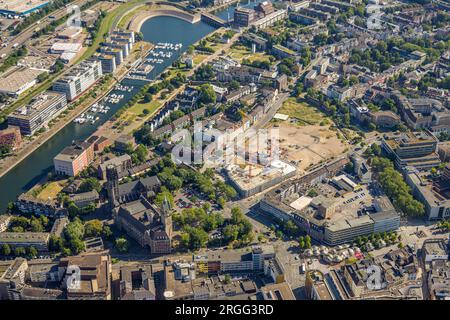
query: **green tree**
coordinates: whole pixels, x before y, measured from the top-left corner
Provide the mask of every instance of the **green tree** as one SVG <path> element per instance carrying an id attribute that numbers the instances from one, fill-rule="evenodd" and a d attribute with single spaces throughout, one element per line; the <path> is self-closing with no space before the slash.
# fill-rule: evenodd
<path id="1" fill-rule="evenodd" d="M 75 239 L 83 239 L 84 235 L 84 226 L 80 219 L 79 218 L 75 218 L 75 220 L 67 224 L 67 225 L 64 231 L 64 235 L 67 241 L 69 242 Z"/>
<path id="2" fill-rule="evenodd" d="M 86 178 L 88 179 L 83 180 L 79 188 L 79 191 L 82 192 L 87 192 L 95 190 L 98 192 L 100 192 L 102 188 L 101 184 L 100 183 L 97 179 L 93 177 Z"/>
<path id="3" fill-rule="evenodd" d="M 161 208 L 163 203 L 166 198 L 171 208 L 174 206 L 173 194 L 164 187 L 162 187 L 161 190 L 156 196 L 154 201 L 157 206 Z"/>
<path id="4" fill-rule="evenodd" d="M 102 232 L 101 236 L 105 239 L 110 239 L 112 235 L 112 232 L 110 227 L 105 225 L 104 227 L 103 225 Z"/>
<path id="5" fill-rule="evenodd" d="M 115 239 L 115 246 L 118 251 L 122 253 L 124 253 L 128 252 L 129 248 L 129 244 L 128 240 L 122 237 Z"/>
<path id="6" fill-rule="evenodd" d="M 51 235 L 49 239 L 49 243 L 48 245 L 49 251 L 54 252 L 61 252 L 64 247 L 64 242 L 62 238 L 54 235 Z"/>
<path id="7" fill-rule="evenodd" d="M 140 144 L 139 144 L 134 151 L 131 157 L 132 157 L 132 159 L 133 163 L 138 164 L 143 163 L 146 159 L 148 154 L 148 150 L 144 145 Z"/>
<path id="8" fill-rule="evenodd" d="M 304 239 L 305 239 L 305 248 L 307 249 L 311 248 L 311 237 L 308 235 L 306 235 Z"/>
<path id="9" fill-rule="evenodd" d="M 228 225 L 224 228 L 223 233 L 224 237 L 227 242 L 237 241 L 239 234 L 239 227 L 235 225 Z"/>
<path id="10" fill-rule="evenodd" d="M 44 230 L 44 228 L 40 220 L 34 217 L 33 216 L 30 220 L 30 227 L 32 232 L 43 232 Z"/>
<path id="11" fill-rule="evenodd" d="M 0 248 L 0 254 L 4 256 L 9 256 L 11 253 L 11 249 L 9 245 L 7 244 L 2 244 L 2 246 Z"/>
<path id="12" fill-rule="evenodd" d="M 27 251 L 27 256 L 30 258 L 35 258 L 38 254 L 38 252 L 36 248 L 32 246 L 31 246 L 29 247 L 28 247 L 26 251 Z"/>
<path id="13" fill-rule="evenodd" d="M 243 220 L 244 216 L 240 208 L 238 207 L 233 207 L 231 210 L 231 221 L 233 224 L 237 224 Z"/>
<path id="14" fill-rule="evenodd" d="M 84 243 L 81 239 L 75 238 L 76 239 L 72 239 L 69 244 L 70 246 L 71 251 L 73 255 L 77 255 L 82 252 L 85 248 L 85 244 Z"/>
<path id="15" fill-rule="evenodd" d="M 26 255 L 26 249 L 23 247 L 18 247 L 14 248 L 14 255 L 17 257 L 21 257 Z"/>
<path id="16" fill-rule="evenodd" d="M 85 231 L 84 236 L 87 237 L 97 237 L 101 235 L 103 231 L 103 224 L 100 220 L 96 219 L 92 220 L 91 220 L 85 223 L 84 227 Z"/>
<path id="17" fill-rule="evenodd" d="M 226 201 L 223 197 L 219 197 L 217 201 L 217 202 L 220 207 L 221 208 L 223 209 L 225 207 Z"/>
<path id="18" fill-rule="evenodd" d="M 204 103 L 205 104 L 214 103 L 216 100 L 216 94 L 211 85 L 209 84 L 204 84 L 200 86 L 200 102 Z"/>

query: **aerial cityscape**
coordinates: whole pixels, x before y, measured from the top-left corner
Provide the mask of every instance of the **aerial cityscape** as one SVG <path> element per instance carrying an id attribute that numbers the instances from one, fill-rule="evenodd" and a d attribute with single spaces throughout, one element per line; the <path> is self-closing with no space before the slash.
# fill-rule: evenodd
<path id="1" fill-rule="evenodd" d="M 298 300 L 450 300 L 450 0 L 27 0 L 0 0 L 0 300 L 202 300 L 253 301 Z M 184 308 L 175 314 L 208 314 L 208 310 Z M 262 305 L 252 314 L 268 314 L 270 305 Z"/>

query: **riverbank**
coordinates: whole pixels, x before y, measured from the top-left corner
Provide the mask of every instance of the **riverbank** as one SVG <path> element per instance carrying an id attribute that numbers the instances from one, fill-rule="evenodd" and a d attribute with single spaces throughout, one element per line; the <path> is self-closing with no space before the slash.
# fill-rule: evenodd
<path id="1" fill-rule="evenodd" d="M 111 111 L 105 115 L 100 115 L 99 121 L 94 125 L 80 125 L 70 122 L 51 138 L 40 145 L 36 150 L 15 166 L 0 178 L 0 212 L 6 210 L 7 204 L 16 199 L 18 195 L 29 190 L 46 176 L 53 171 L 53 157 L 65 147 L 71 144 L 72 140 L 85 140 L 96 131 L 98 127 L 102 125 L 127 103 L 143 84 L 138 81 L 132 81 L 125 79 L 121 83 L 125 85 L 130 85 L 135 87 L 132 93 L 125 93 L 125 98 L 117 104 L 110 105 Z M 146 21 L 142 27 L 141 33 L 146 42 L 156 43 L 161 42 L 182 43 L 184 50 L 212 32 L 216 29 L 202 22 L 195 24 L 191 24 L 179 19 L 171 17 L 161 16 Z M 181 49 L 177 54 L 163 63 L 155 65 L 152 77 L 153 79 L 173 63 L 183 51 Z M 110 131 L 105 131 L 108 138 L 109 138 Z M 152 104 L 152 109 L 160 106 Z M 130 109 L 138 110 L 140 107 Z M 150 109 L 150 107 L 146 106 L 144 107 Z"/>
<path id="2" fill-rule="evenodd" d="M 161 98 L 161 92 L 154 96 L 153 100 L 149 104 L 149 106 L 153 106 L 147 115 L 142 115 L 130 119 L 130 113 L 126 111 L 123 115 L 114 121 L 109 121 L 99 127 L 94 135 L 103 135 L 107 134 L 112 139 L 124 134 L 131 134 L 142 126 L 160 112 L 164 105 L 186 89 L 187 84 L 183 84 L 183 85 L 169 93 L 165 98 Z M 191 77 L 198 68 L 206 63 L 208 63 L 215 59 L 221 54 L 223 50 L 229 50 L 232 45 L 238 40 L 240 33 L 236 33 L 230 40 L 229 42 L 216 45 L 214 54 L 206 55 L 202 53 L 195 53 L 193 56 L 193 60 L 197 61 L 193 68 L 182 72 L 187 77 Z M 192 45 L 198 45 L 200 41 L 213 35 L 218 34 L 222 35 L 226 30 L 222 28 L 214 31 L 206 35 L 201 39 Z M 170 79 L 172 75 L 174 75 L 183 71 L 174 67 L 169 67 L 165 70 L 169 70 L 172 74 L 166 79 Z M 120 124 L 124 122 L 129 124 L 123 127 Z M 138 101 L 135 105 L 139 105 Z"/>
<path id="3" fill-rule="evenodd" d="M 0 163 L 0 178 L 6 174 L 27 157 L 55 135 L 69 123 L 73 121 L 77 117 L 88 109 L 95 103 L 101 100 L 113 90 L 114 86 L 122 80 L 128 73 L 130 65 L 143 55 L 150 51 L 153 46 L 146 42 L 138 42 L 135 46 L 134 52 L 127 57 L 123 64 L 119 67 L 115 76 L 111 78 L 110 83 L 104 88 L 99 88 L 99 95 L 92 99 L 87 98 L 81 105 L 76 107 L 72 110 L 62 119 L 57 122 L 49 129 L 31 141 L 24 142 L 24 144 L 19 151 L 14 154 L 16 155 L 3 159 Z M 81 98 L 91 95 L 92 90 L 88 90 Z M 143 53 L 140 52 L 142 46 L 144 46 L 142 49 Z"/>

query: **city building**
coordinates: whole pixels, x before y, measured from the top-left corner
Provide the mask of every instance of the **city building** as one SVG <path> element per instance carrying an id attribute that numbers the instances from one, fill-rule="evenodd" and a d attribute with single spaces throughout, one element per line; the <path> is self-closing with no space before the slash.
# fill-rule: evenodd
<path id="1" fill-rule="evenodd" d="M 309 188 L 321 184 L 324 179 L 328 180 L 337 174 L 349 160 L 345 157 L 320 166 L 302 177 L 286 181 L 266 194 L 259 204 L 260 209 L 271 215 L 276 219 L 283 221 L 291 220 L 298 226 L 300 230 L 307 233 L 315 240 L 332 246 L 349 242 L 360 236 L 381 232 L 386 232 L 398 229 L 400 222 L 400 215 L 394 210 L 392 205 L 378 205 L 380 199 L 373 199 L 375 212 L 360 216 L 355 212 L 349 212 L 345 210 L 336 210 L 334 201 L 339 201 L 335 198 L 330 198 L 319 195 L 313 198 L 306 196 Z M 382 202 L 391 203 L 385 197 Z M 332 192 L 339 193 L 338 188 Z"/>
<path id="2" fill-rule="evenodd" d="M 269 284 L 262 287 L 261 290 L 261 294 L 263 298 L 263 300 L 267 300 L 271 301 L 276 300 L 296 300 L 296 299 L 293 292 L 291 287 L 288 282 L 283 282 L 281 283 Z"/>
<path id="3" fill-rule="evenodd" d="M 324 275 L 321 271 L 317 270 L 311 270 L 306 273 L 306 278 L 305 285 L 307 297 L 311 300 L 336 300 Z"/>
<path id="4" fill-rule="evenodd" d="M 250 197 L 282 182 L 296 175 L 296 168 L 292 165 L 286 162 L 279 160 L 270 161 L 266 164 L 255 164 L 249 163 L 241 165 L 237 164 L 230 164 L 226 166 L 225 173 L 230 183 L 236 190 L 242 198 Z"/>
<path id="5" fill-rule="evenodd" d="M 422 257 L 426 265 L 427 264 L 431 264 L 435 261 L 441 260 L 442 261 L 448 261 L 449 255 L 448 253 L 446 239 L 428 239 L 423 242 L 422 248 Z"/>
<path id="6" fill-rule="evenodd" d="M 34 196 L 29 193 L 23 193 L 18 196 L 17 200 L 15 201 L 15 205 L 18 210 L 23 213 L 33 213 L 37 215 L 56 216 L 60 216 L 66 214 L 66 209 L 60 206 L 60 204 L 54 199 L 40 199 Z"/>
<path id="7" fill-rule="evenodd" d="M 56 156 L 55 156 L 53 160 L 55 171 L 58 175 L 76 176 L 92 162 L 94 158 L 94 149 L 93 144 L 90 144 L 87 142 L 74 141 L 72 145 L 65 148 Z"/>
<path id="8" fill-rule="evenodd" d="M 266 265 L 272 260 L 275 259 L 275 252 L 273 246 L 269 245 L 263 245 L 261 246 L 252 246 L 252 252 L 235 250 L 228 250 L 212 251 L 208 252 L 204 255 L 198 256 L 194 256 L 194 263 L 195 261 L 199 273 L 208 274 L 215 274 L 243 272 L 261 273 L 270 272 L 270 268 Z"/>
<path id="9" fill-rule="evenodd" d="M 0 215 L 0 232 L 3 232 L 7 230 L 9 226 L 11 219 L 12 216 L 11 215 L 3 214 L 5 215 Z"/>
<path id="10" fill-rule="evenodd" d="M 20 300 L 20 296 L 17 292 L 17 289 L 20 289 L 25 283 L 28 266 L 27 260 L 23 258 L 16 258 L 11 261 L 0 261 L 0 300 Z"/>
<path id="11" fill-rule="evenodd" d="M 73 68 L 61 78 L 55 81 L 53 85 L 53 90 L 65 94 L 68 101 L 72 101 L 79 96 L 97 82 L 101 78 L 102 74 L 102 66 L 100 61 L 92 59 L 90 60 L 86 60 L 82 62 Z"/>
<path id="12" fill-rule="evenodd" d="M 116 57 L 112 56 L 114 55 L 107 54 L 103 54 L 98 57 L 98 58 L 101 62 L 102 67 L 102 71 L 104 74 L 109 73 L 114 73 L 117 67 L 116 61 Z"/>
<path id="13" fill-rule="evenodd" d="M 254 10 L 246 8 L 238 7 L 236 7 L 234 11 L 234 23 L 236 26 L 243 27 L 247 27 L 251 24 L 255 17 L 255 13 Z"/>
<path id="14" fill-rule="evenodd" d="M 122 135 L 120 136 L 114 140 L 114 149 L 120 152 L 126 152 L 130 150 L 134 150 L 135 149 L 137 145 L 134 136 L 130 135 Z"/>
<path id="15" fill-rule="evenodd" d="M 112 270 L 111 261 L 111 257 L 105 253 L 88 253 L 75 256 L 71 256 L 63 258 L 59 261 L 58 271 L 62 280 L 61 285 L 62 289 L 66 292 L 68 300 L 111 300 L 111 274 Z M 77 271 L 79 278 L 72 277 L 75 271 Z"/>
<path id="16" fill-rule="evenodd" d="M 19 127 L 22 134 L 25 135 L 31 135 L 48 124 L 48 122 L 57 117 L 60 113 L 66 109 L 67 104 L 66 97 L 62 94 L 52 91 L 46 91 L 36 97 L 28 104 L 17 109 L 8 116 L 8 124 L 10 125 Z"/>
<path id="17" fill-rule="evenodd" d="M 109 165 L 106 170 L 106 174 L 107 182 L 106 187 L 108 195 L 108 200 L 111 208 L 117 207 L 122 204 L 132 201 L 138 200 L 142 195 L 151 199 L 159 190 L 162 184 L 156 176 L 152 176 L 121 184 L 119 184 L 119 173 L 116 167 Z"/>
<path id="18" fill-rule="evenodd" d="M 137 266 L 124 266 L 120 268 L 120 300 L 156 300 L 156 295 L 155 282 L 153 276 L 152 269 L 151 265 L 141 265 Z"/>
<path id="19" fill-rule="evenodd" d="M 262 2 L 261 2 L 254 7 L 255 13 L 263 17 L 268 15 L 274 12 L 275 10 L 272 4 L 272 2 L 268 1 L 264 1 Z"/>
<path id="20" fill-rule="evenodd" d="M 406 167 L 404 171 L 405 182 L 411 187 L 414 197 L 424 205 L 426 217 L 430 220 L 438 220 L 450 218 L 450 196 L 449 179 L 444 174 L 439 181 L 430 182 L 429 179 L 416 169 L 412 167 Z M 445 172 L 449 172 L 448 164 L 445 169 Z"/>
<path id="21" fill-rule="evenodd" d="M 10 246 L 11 250 L 15 248 L 20 247 L 26 248 L 33 247 L 40 252 L 47 252 L 48 250 L 47 245 L 49 240 L 50 234 L 43 232 L 2 232 L 0 235 L 0 245 L 6 244 Z"/>
<path id="22" fill-rule="evenodd" d="M 115 223 L 118 228 L 123 230 L 141 246 L 145 248 L 149 248 L 152 254 L 166 254 L 171 252 L 172 220 L 166 203 L 161 210 L 149 202 L 145 197 L 141 196 L 138 200 L 126 203 L 114 209 L 113 214 Z"/>
<path id="23" fill-rule="evenodd" d="M 440 165 L 440 160 L 436 151 L 438 140 L 428 131 L 422 131 L 418 132 L 407 132 L 384 134 L 382 141 L 382 147 L 388 155 L 395 157 L 395 165 L 400 169 L 407 166 L 411 166 L 419 170 L 427 170 Z"/>
<path id="24" fill-rule="evenodd" d="M 99 165 L 98 170 L 98 175 L 100 179 L 105 180 L 107 179 L 106 174 L 107 168 L 109 165 L 113 165 L 117 170 L 120 177 L 123 173 L 129 172 L 127 171 L 132 168 L 132 165 L 131 156 L 127 154 L 124 154 L 113 158 L 103 162 Z"/>
<path id="25" fill-rule="evenodd" d="M 78 208 L 83 208 L 92 205 L 96 206 L 98 202 L 100 197 L 98 192 L 96 190 L 92 190 L 92 191 L 74 194 L 69 195 L 69 200 L 73 202 Z"/>
<path id="26" fill-rule="evenodd" d="M 257 20 L 253 23 L 254 28 L 257 30 L 261 30 L 265 28 L 267 28 L 271 26 L 277 22 L 283 20 L 287 15 L 287 11 L 283 9 L 272 12 Z"/>
<path id="27" fill-rule="evenodd" d="M 94 10 L 88 9 L 83 11 L 82 11 L 79 17 L 75 17 L 74 22 L 74 24 L 79 25 L 84 28 L 92 28 L 95 24 L 95 23 L 98 19 L 100 14 L 99 10 Z"/>

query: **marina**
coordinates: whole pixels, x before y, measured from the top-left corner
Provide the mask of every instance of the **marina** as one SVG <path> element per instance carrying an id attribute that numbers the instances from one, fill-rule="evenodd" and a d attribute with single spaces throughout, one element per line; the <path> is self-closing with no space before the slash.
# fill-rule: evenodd
<path id="1" fill-rule="evenodd" d="M 154 74 L 152 72 L 155 68 L 156 65 L 161 65 L 174 57 L 175 57 L 175 52 L 180 51 L 183 46 L 183 43 L 158 42 L 152 50 L 148 53 L 147 57 L 135 65 L 126 78 L 130 79 L 148 81 L 151 79 Z"/>
<path id="2" fill-rule="evenodd" d="M 91 121 L 84 120 L 85 124 L 95 122 L 91 125 L 83 125 L 73 122 L 69 123 L 55 135 L 38 148 L 6 174 L 0 178 L 0 211 L 4 211 L 10 201 L 14 201 L 17 196 L 33 187 L 40 180 L 53 170 L 53 157 L 74 140 L 85 140 L 113 115 L 137 93 L 141 87 L 156 77 L 168 67 L 190 45 L 212 32 L 214 28 L 202 22 L 192 24 L 178 18 L 162 16 L 147 20 L 142 26 L 141 30 L 145 41 L 153 43 L 183 43 L 178 50 L 172 50 L 173 54 L 170 58 L 165 57 L 161 63 L 147 63 L 154 67 L 145 78 L 130 75 L 122 80 L 120 85 L 129 87 L 130 91 L 121 91 L 118 86 L 107 96 L 118 95 L 125 95 L 116 103 L 110 103 L 103 100 L 99 104 L 104 105 L 103 112 L 92 112 L 85 112 L 84 119 L 88 114 L 92 116 Z M 141 65 L 145 58 L 136 62 L 135 66 Z M 153 50 L 162 51 L 165 49 L 155 48 Z M 150 54 L 146 58 L 154 59 Z"/>

